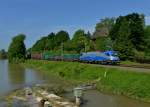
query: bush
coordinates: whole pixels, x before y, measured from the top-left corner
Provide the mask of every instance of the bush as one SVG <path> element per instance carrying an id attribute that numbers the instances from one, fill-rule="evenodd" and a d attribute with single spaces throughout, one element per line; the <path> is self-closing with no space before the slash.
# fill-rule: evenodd
<path id="1" fill-rule="evenodd" d="M 150 63 L 150 56 L 147 55 L 143 52 L 137 52 L 136 50 L 135 55 L 135 61 L 141 63 Z"/>

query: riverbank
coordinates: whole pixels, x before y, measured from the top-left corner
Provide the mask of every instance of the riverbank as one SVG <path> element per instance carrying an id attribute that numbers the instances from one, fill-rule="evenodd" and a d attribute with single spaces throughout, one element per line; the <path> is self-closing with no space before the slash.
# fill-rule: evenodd
<path id="1" fill-rule="evenodd" d="M 49 102 L 51 102 L 49 103 L 55 107 L 64 107 L 68 105 L 70 107 L 77 107 L 74 101 L 72 102 L 68 99 L 62 98 L 64 97 L 60 96 L 66 93 L 66 90 L 62 88 L 64 87 L 60 87 L 59 88 L 60 84 L 53 85 L 51 84 L 38 84 L 28 87 L 26 87 L 18 89 L 17 89 L 13 91 L 9 94 L 3 98 L 4 102 L 6 102 L 5 105 L 5 106 L 10 107 L 14 106 L 17 107 L 45 107 L 43 106 L 45 101 Z M 0 106 L 0 107 L 4 107 L 2 106 Z"/>
<path id="2" fill-rule="evenodd" d="M 96 83 L 96 86 L 97 90 L 104 92 L 127 96 L 132 98 L 142 100 L 140 101 L 150 102 L 150 84 L 149 86 L 150 80 L 150 74 L 144 73 L 134 72 L 130 72 L 130 70 L 124 69 L 111 68 L 103 67 L 92 65 L 75 62 L 64 62 L 48 61 L 28 60 L 22 65 L 29 67 L 34 68 L 42 72 L 44 72 L 48 74 L 46 75 L 51 75 L 52 74 L 57 75 L 64 78 L 64 79 L 69 80 L 76 83 Z"/>

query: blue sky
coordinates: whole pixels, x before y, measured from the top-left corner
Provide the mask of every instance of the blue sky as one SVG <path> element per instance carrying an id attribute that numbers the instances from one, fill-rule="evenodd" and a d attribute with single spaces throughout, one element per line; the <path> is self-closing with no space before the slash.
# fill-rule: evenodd
<path id="1" fill-rule="evenodd" d="M 34 42 L 44 36 L 48 35 L 51 32 L 56 32 L 60 30 L 67 30 L 71 36 L 77 29 L 84 29 L 84 30 L 93 32 L 94 30 L 95 25 L 101 18 L 108 17 L 116 17 L 120 15 L 125 15 L 129 13 L 136 12 L 145 14 L 146 18 L 146 24 L 150 24 L 150 0 L 0 0 L 0 49 L 4 49 L 3 48 L 7 50 L 10 42 L 11 42 L 11 38 L 19 33 L 24 33 L 27 37 L 25 42 L 27 47 L 28 48 L 32 46 Z"/>

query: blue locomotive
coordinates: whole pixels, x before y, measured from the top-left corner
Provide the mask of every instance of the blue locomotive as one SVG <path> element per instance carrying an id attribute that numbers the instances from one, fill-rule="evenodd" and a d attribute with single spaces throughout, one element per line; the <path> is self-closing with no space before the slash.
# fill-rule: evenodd
<path id="1" fill-rule="evenodd" d="M 116 51 L 106 51 L 104 52 L 92 52 L 82 53 L 79 59 L 81 62 L 94 63 L 109 64 L 116 64 L 120 62 L 120 60 Z"/>

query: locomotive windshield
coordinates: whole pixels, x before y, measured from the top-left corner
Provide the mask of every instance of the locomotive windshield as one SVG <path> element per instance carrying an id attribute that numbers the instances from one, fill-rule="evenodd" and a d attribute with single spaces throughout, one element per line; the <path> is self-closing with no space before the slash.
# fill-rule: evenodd
<path id="1" fill-rule="evenodd" d="M 116 57 L 119 55 L 115 52 L 110 55 Z"/>
<path id="2" fill-rule="evenodd" d="M 118 56 L 117 52 L 105 52 L 105 55 L 109 56 L 118 57 Z"/>

